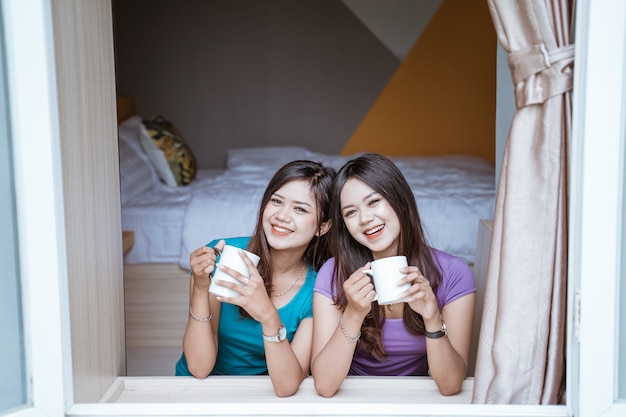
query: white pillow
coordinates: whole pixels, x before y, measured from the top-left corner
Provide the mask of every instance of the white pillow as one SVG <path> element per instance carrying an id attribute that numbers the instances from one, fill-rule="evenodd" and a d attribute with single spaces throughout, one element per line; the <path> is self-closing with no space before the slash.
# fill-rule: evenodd
<path id="1" fill-rule="evenodd" d="M 158 174 L 165 184 L 175 187 L 178 185 L 176 180 L 169 165 L 169 163 L 164 153 L 156 144 L 142 122 L 139 128 L 139 140 L 145 152 Z"/>
<path id="2" fill-rule="evenodd" d="M 307 149 L 300 147 L 278 146 L 276 147 L 262 147 L 234 148 L 228 149 L 226 165 L 228 169 L 242 171 L 253 171 L 270 168 L 270 169 L 277 170 L 285 164 L 292 161 L 302 159 L 306 159 Z"/>
<path id="3" fill-rule="evenodd" d="M 133 116 L 118 126 L 119 142 L 120 184 L 121 204 L 123 206 L 141 194 L 153 188 L 159 180 L 158 175 L 152 165 L 139 142 L 140 126 L 142 126 L 141 117 L 137 116 Z"/>

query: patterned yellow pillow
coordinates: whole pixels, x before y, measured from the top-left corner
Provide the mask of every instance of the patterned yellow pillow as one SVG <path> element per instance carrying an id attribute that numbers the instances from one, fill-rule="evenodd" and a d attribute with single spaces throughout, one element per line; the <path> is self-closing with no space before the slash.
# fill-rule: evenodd
<path id="1" fill-rule="evenodd" d="M 149 120 L 144 120 L 143 124 L 157 146 L 163 152 L 171 170 L 178 186 L 189 184 L 195 178 L 197 171 L 197 164 L 194 156 L 181 133 L 173 124 L 173 123 L 162 116 L 156 116 Z"/>

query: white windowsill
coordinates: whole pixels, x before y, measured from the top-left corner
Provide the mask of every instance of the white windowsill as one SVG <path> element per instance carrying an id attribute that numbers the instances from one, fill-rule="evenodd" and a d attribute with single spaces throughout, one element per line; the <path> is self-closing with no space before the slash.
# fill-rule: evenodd
<path id="1" fill-rule="evenodd" d="M 435 415 L 439 416 L 468 415 L 484 416 L 505 414 L 513 416 L 568 416 L 566 406 L 510 406 L 470 405 L 474 379 L 469 378 L 464 382 L 462 391 L 457 395 L 446 397 L 440 394 L 433 380 L 428 377 L 349 377 L 343 384 L 339 392 L 332 398 L 323 398 L 315 392 L 312 378 L 306 378 L 296 395 L 286 398 L 276 398 L 268 377 L 263 376 L 243 377 L 213 376 L 203 380 L 187 377 L 119 377 L 98 404 L 74 404 L 68 411 L 67 416 L 107 416 L 122 415 L 181 416 L 185 415 L 240 416 L 261 415 L 270 416 L 310 416 L 314 415 L 355 416 L 382 416 Z"/>
<path id="2" fill-rule="evenodd" d="M 464 389 L 458 395 L 446 397 L 440 394 L 433 380 L 428 377 L 350 377 L 345 381 L 337 395 L 329 399 L 319 396 L 315 391 L 312 378 L 307 378 L 293 397 L 277 398 L 274 393 L 268 376 L 212 376 L 202 380 L 191 377 L 150 377 L 122 377 L 117 379 L 101 401 L 110 403 L 163 402 L 202 402 L 216 404 L 241 402 L 263 404 L 280 402 L 289 404 L 318 402 L 325 403 L 349 403 L 355 401 L 381 404 L 422 403 L 447 403 L 470 404 L 473 385 L 473 378 L 464 382 Z"/>

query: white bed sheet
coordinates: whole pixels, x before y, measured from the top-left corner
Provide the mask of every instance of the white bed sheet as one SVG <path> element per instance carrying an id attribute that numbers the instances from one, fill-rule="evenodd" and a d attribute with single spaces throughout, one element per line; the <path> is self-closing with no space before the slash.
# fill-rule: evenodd
<path id="1" fill-rule="evenodd" d="M 423 227 L 432 246 L 457 256 L 469 263 L 474 262 L 478 226 L 481 219 L 492 219 L 495 201 L 495 175 L 494 167 L 482 159 L 469 156 L 445 156 L 441 157 L 396 157 L 392 158 L 404 174 L 412 189 L 418 205 Z M 266 166 L 252 165 L 238 160 L 239 168 L 230 165 L 230 169 L 214 179 L 209 186 L 198 190 L 189 202 L 182 226 L 182 237 L 179 263 L 182 268 L 189 268 L 189 253 L 214 239 L 250 235 L 254 227 L 261 197 L 266 185 L 276 169 L 276 159 Z M 325 155 L 306 151 L 303 155 L 294 153 L 293 157 L 302 157 L 319 161 L 337 168 L 351 157 Z M 261 159 L 257 152 L 255 162 Z"/>
<path id="2" fill-rule="evenodd" d="M 392 158 L 407 179 L 416 200 L 423 227 L 430 245 L 459 257 L 470 263 L 474 262 L 479 222 L 482 219 L 492 219 L 495 205 L 495 171 L 493 166 L 479 158 L 468 156 L 446 156 L 417 159 L 403 158 Z"/>
<path id="3" fill-rule="evenodd" d="M 243 171 L 227 171 L 218 177 L 212 186 L 195 195 L 189 203 L 183 223 L 182 242 L 179 263 L 183 268 L 189 268 L 189 256 L 191 252 L 214 239 L 230 237 L 250 236 L 254 230 L 260 202 L 265 188 L 275 171 L 272 167 L 249 172 Z"/>
<path id="4" fill-rule="evenodd" d="M 179 187 L 172 187 L 159 183 L 148 191 L 134 198 L 122 207 L 122 229 L 134 231 L 134 245 L 124 256 L 124 263 L 128 264 L 149 263 L 178 263 L 181 251 L 181 239 L 184 220 L 188 205 L 193 195 L 201 190 L 210 188 L 222 170 L 199 170 L 196 178 L 189 186 Z"/>

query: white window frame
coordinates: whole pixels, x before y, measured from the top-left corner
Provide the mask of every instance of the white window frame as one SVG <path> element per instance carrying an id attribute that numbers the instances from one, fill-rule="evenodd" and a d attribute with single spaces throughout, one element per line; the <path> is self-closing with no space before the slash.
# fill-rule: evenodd
<path id="1" fill-rule="evenodd" d="M 579 296 L 579 326 L 573 330 L 579 337 L 579 416 L 626 416 L 626 402 L 618 400 L 619 344 L 619 290 L 623 222 L 624 158 L 626 99 L 626 3 L 622 0 L 586 0 L 579 5 L 577 31 L 576 71 L 578 75 L 575 86 L 572 168 L 572 195 L 571 202 L 572 236 L 570 248 L 570 278 Z"/>
<path id="2" fill-rule="evenodd" d="M 618 291 L 611 291 L 618 288 L 623 179 L 624 129 L 624 65 L 626 1 L 621 0 L 579 0 L 578 8 L 574 133 L 572 156 L 572 177 L 570 261 L 570 323 L 570 338 L 579 337 L 580 349 L 571 341 L 568 359 L 568 407 L 471 405 L 464 408 L 463 415 L 483 415 L 547 416 L 551 415 L 608 416 L 626 415 L 626 405 L 616 399 Z M 163 413 L 158 404 L 73 404 L 69 321 L 61 165 L 50 7 L 48 0 L 1 0 L 5 26 L 13 146 L 25 324 L 33 405 L 8 415 L 14 416 L 107 415 L 147 415 Z M 199 415 L 208 413 L 201 405 L 181 404 L 177 414 Z M 436 409 L 428 407 L 430 414 L 445 415 L 458 414 L 459 408 L 442 405 Z M 581 293 L 579 326 L 571 317 L 577 314 L 575 291 Z M 314 414 L 313 404 L 306 412 Z"/>
<path id="3" fill-rule="evenodd" d="M 60 156 L 55 73 L 54 68 L 50 4 L 44 0 L 1 0 L 6 46 L 6 62 L 14 168 L 23 306 L 28 388 L 31 403 L 13 412 L 8 416 L 63 416 L 72 399 L 71 364 L 66 266 L 61 160 Z"/>

